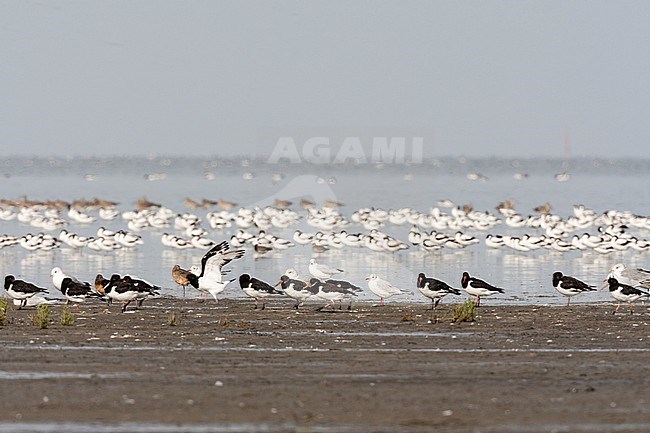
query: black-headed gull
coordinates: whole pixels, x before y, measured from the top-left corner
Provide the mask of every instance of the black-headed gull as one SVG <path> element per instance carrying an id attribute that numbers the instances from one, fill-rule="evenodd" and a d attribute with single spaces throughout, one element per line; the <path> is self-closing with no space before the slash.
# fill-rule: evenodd
<path id="1" fill-rule="evenodd" d="M 380 298 L 380 305 L 384 306 L 384 299 L 391 297 L 391 296 L 408 294 L 409 292 L 400 289 L 394 286 L 389 282 L 381 278 L 375 274 L 371 274 L 366 278 L 369 290 Z"/>
<path id="2" fill-rule="evenodd" d="M 312 276 L 320 280 L 326 280 L 337 274 L 344 272 L 342 269 L 332 268 L 326 265 L 322 264 L 318 264 L 315 259 L 312 258 L 309 263 L 309 271 Z"/>

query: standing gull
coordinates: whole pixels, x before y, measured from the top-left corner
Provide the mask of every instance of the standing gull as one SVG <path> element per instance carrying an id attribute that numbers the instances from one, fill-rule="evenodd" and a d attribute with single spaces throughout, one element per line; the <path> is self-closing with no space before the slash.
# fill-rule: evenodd
<path id="1" fill-rule="evenodd" d="M 397 295 L 404 295 L 409 293 L 398 288 L 394 286 L 389 282 L 381 278 L 375 274 L 371 274 L 366 278 L 369 290 L 380 298 L 380 304 L 378 305 L 384 306 L 384 299 Z"/>
<path id="2" fill-rule="evenodd" d="M 76 278 L 66 274 L 58 267 L 54 267 L 51 271 L 50 275 L 52 279 L 53 284 L 58 290 L 62 291 L 62 283 L 65 278 L 69 278 L 76 283 L 80 281 Z"/>
<path id="3" fill-rule="evenodd" d="M 316 260 L 312 258 L 309 263 L 309 271 L 312 276 L 320 280 L 325 280 L 330 279 L 334 275 L 344 272 L 344 270 L 332 268 L 326 265 L 316 263 Z"/>
<path id="4" fill-rule="evenodd" d="M 610 271 L 609 278 L 610 276 L 614 278 L 620 283 L 632 286 L 640 286 L 646 289 L 650 289 L 650 271 L 639 268 L 635 269 L 628 269 L 625 264 L 619 263 L 614 266 Z"/>

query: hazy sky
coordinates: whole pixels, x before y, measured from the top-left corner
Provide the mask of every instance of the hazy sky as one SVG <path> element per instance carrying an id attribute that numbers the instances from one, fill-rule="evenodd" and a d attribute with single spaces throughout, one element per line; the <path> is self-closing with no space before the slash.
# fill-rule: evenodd
<path id="1" fill-rule="evenodd" d="M 569 133 L 572 155 L 650 157 L 650 1 L 315 1 L 98 1 L 0 0 L 0 144 L 3 155 L 191 154 L 202 155 L 270 154 L 279 136 L 295 136 L 298 146 L 311 136 L 330 137 L 334 152 L 344 136 L 424 136 L 425 155 L 562 156 L 565 131 Z"/>

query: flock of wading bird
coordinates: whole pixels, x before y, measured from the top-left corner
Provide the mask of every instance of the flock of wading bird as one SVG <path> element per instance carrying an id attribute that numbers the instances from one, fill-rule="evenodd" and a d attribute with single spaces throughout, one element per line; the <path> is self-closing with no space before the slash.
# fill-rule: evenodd
<path id="1" fill-rule="evenodd" d="M 225 279 L 224 265 L 244 256 L 244 249 L 230 251 L 230 247 L 252 247 L 257 257 L 293 247 L 297 244 L 310 245 L 315 253 L 342 248 L 364 248 L 377 252 L 396 252 L 416 246 L 425 251 L 465 248 L 480 242 L 478 238 L 461 230 L 486 231 L 502 223 L 514 230 L 536 229 L 544 232 L 518 236 L 489 234 L 484 239 L 486 247 L 524 253 L 538 250 L 595 252 L 601 254 L 631 250 L 642 252 L 650 250 L 650 241 L 630 234 L 627 229 L 650 230 L 650 218 L 627 212 L 612 210 L 599 214 L 581 205 L 573 206 L 573 215 L 565 219 L 552 213 L 548 203 L 534 209 L 538 214 L 525 216 L 515 211 L 513 201 L 502 202 L 496 208 L 501 216 L 473 210 L 472 205 L 458 206 L 447 200 L 441 201 L 427 213 L 408 208 L 390 210 L 363 208 L 356 210 L 349 219 L 340 212 L 341 203 L 330 201 L 319 207 L 306 199 L 299 204 L 307 211 L 306 223 L 318 231 L 311 233 L 294 230 L 293 241 L 268 233 L 269 229 L 287 229 L 304 218 L 291 208 L 291 201 L 276 200 L 274 206 L 246 208 L 225 200 L 196 202 L 186 198 L 186 205 L 191 208 L 218 206 L 223 210 L 208 212 L 205 218 L 212 230 L 224 231 L 233 226 L 238 228 L 228 241 L 218 243 L 208 237 L 209 232 L 201 226 L 202 219 L 191 212 L 179 213 L 145 199 L 137 201 L 137 209 L 120 213 L 115 202 L 100 200 L 65 202 L 35 202 L 26 200 L 19 201 L 0 200 L 0 221 L 12 220 L 48 231 L 60 230 L 58 237 L 43 233 L 20 236 L 0 235 L 0 249 L 17 245 L 32 251 L 53 249 L 63 245 L 75 249 L 86 248 L 104 253 L 136 247 L 145 241 L 138 232 L 148 229 L 161 230 L 173 226 L 180 234 L 163 233 L 160 240 L 166 247 L 179 249 L 194 248 L 208 250 L 199 264 L 186 270 L 177 265 L 172 270 L 174 281 L 184 288 L 189 286 L 215 298 L 234 280 Z M 302 281 L 296 269 L 288 269 L 274 286 L 247 274 L 239 276 L 239 284 L 245 293 L 255 299 L 256 308 L 272 296 L 287 296 L 294 299 L 296 309 L 310 298 L 328 301 L 324 308 L 350 301 L 362 291 L 358 285 L 332 278 L 344 271 L 316 263 L 313 258 L 309 265 L 310 279 Z M 138 308 L 147 297 L 158 294 L 160 287 L 139 278 L 114 274 L 108 278 L 98 274 L 93 285 L 66 274 L 58 267 L 51 271 L 53 283 L 68 302 L 80 303 L 93 297 L 122 302 L 122 312 L 134 300 Z M 618 263 L 610 271 L 605 282 L 612 296 L 620 302 L 630 303 L 649 296 L 650 273 L 642 269 L 629 269 Z M 4 287 L 7 293 L 20 308 L 58 300 L 44 296 L 47 290 L 7 274 Z M 420 272 L 417 278 L 417 289 L 432 302 L 432 309 L 447 295 L 461 295 L 460 290 Z M 463 289 L 480 303 L 481 298 L 505 292 L 501 289 L 464 272 L 460 281 Z M 99 220 L 111 220 L 120 217 L 126 221 L 128 230 L 111 231 L 100 226 L 96 236 L 81 236 L 65 228 L 71 223 L 85 226 Z M 557 271 L 553 276 L 553 286 L 570 301 L 571 297 L 596 288 Z M 407 292 L 374 274 L 367 277 L 369 290 L 381 300 Z M 411 224 L 407 243 L 381 231 L 387 225 L 401 226 Z M 356 223 L 367 232 L 351 233 L 347 229 Z M 585 232 L 594 227 L 597 233 Z"/>
<path id="2" fill-rule="evenodd" d="M 333 307 L 338 302 L 341 310 L 344 302 L 348 303 L 347 309 L 351 309 L 352 301 L 363 289 L 353 283 L 334 278 L 345 271 L 316 262 L 312 257 L 309 263 L 310 280 L 303 281 L 295 269 L 287 269 L 275 286 L 244 273 L 239 276 L 239 284 L 244 293 L 255 300 L 255 308 L 264 308 L 268 298 L 285 296 L 295 300 L 294 309 L 298 309 L 308 298 L 316 298 L 328 302 L 317 310 Z M 140 307 L 146 298 L 159 294 L 160 287 L 139 278 L 127 275 L 113 274 L 109 280 L 98 274 L 93 285 L 66 274 L 58 266 L 51 270 L 52 283 L 63 295 L 68 303 L 80 303 L 90 299 L 102 298 L 109 302 L 116 301 L 123 303 L 121 311 L 125 312 L 131 302 L 136 301 L 136 309 Z M 212 247 L 202 258 L 200 266 L 196 265 L 186 270 L 175 264 L 171 272 L 173 280 L 184 289 L 188 286 L 213 297 L 218 304 L 217 295 L 224 291 L 228 285 L 237 279 L 223 279 L 230 272 L 223 267 L 245 255 L 245 249 L 231 250 L 228 242 L 224 241 Z M 628 303 L 631 314 L 633 301 L 650 297 L 650 271 L 642 269 L 629 269 L 623 264 L 617 264 L 610 271 L 605 281 L 610 293 L 619 303 L 614 313 L 618 311 L 622 302 Z M 6 275 L 4 289 L 19 308 L 58 301 L 44 296 L 47 290 L 29 282 L 17 279 L 12 275 Z M 461 291 L 440 280 L 428 277 L 422 272 L 418 274 L 416 285 L 421 294 L 431 299 L 433 310 L 446 295 L 460 295 Z M 552 285 L 558 292 L 567 297 L 567 306 L 572 296 L 596 290 L 596 288 L 570 276 L 555 271 L 552 278 Z M 480 305 L 481 298 L 506 292 L 502 289 L 464 272 L 460 281 L 463 290 L 475 298 L 476 306 Z M 379 305 L 384 305 L 384 298 L 410 293 L 397 287 L 373 273 L 366 278 L 368 289 L 381 300 Z"/>

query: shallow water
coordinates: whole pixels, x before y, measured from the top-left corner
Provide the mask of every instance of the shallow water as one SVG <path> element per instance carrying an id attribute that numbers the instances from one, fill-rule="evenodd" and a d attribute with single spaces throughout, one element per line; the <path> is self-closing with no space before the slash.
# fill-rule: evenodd
<path id="1" fill-rule="evenodd" d="M 183 204 L 184 197 L 233 200 L 246 207 L 270 204 L 276 198 L 296 200 L 302 197 L 317 201 L 332 199 L 345 203 L 343 213 L 347 216 L 360 207 L 371 206 L 387 209 L 407 206 L 426 212 L 441 199 L 450 199 L 458 204 L 473 203 L 474 209 L 493 211 L 496 204 L 506 199 L 514 199 L 521 214 L 531 214 L 534 206 L 547 202 L 553 204 L 553 211 L 565 217 L 570 215 L 572 205 L 580 203 L 600 213 L 608 209 L 631 211 L 643 215 L 650 214 L 646 200 L 650 169 L 648 161 L 614 161 L 583 159 L 571 161 L 572 179 L 567 182 L 557 182 L 552 175 L 563 170 L 561 160 L 450 159 L 430 160 L 421 165 L 388 165 L 381 167 L 370 165 L 270 165 L 254 160 L 216 160 L 159 158 L 53 159 L 6 159 L 0 161 L 0 197 L 10 199 L 24 196 L 36 200 L 60 199 L 68 200 L 97 197 L 120 202 L 119 211 L 133 210 L 137 199 L 144 197 L 181 213 L 190 211 L 204 218 L 206 210 L 189 211 Z M 567 300 L 552 289 L 550 279 L 554 270 L 575 276 L 598 286 L 613 264 L 623 262 L 631 266 L 648 266 L 648 254 L 630 251 L 605 255 L 575 252 L 565 254 L 540 251 L 525 253 L 488 250 L 482 243 L 459 251 L 444 250 L 429 254 L 415 249 L 393 254 L 350 249 L 332 250 L 319 255 L 319 261 L 345 269 L 344 278 L 365 288 L 365 277 L 373 272 L 413 293 L 399 298 L 404 301 L 427 301 L 415 288 L 416 274 L 423 272 L 459 287 L 461 272 L 467 271 L 505 289 L 507 294 L 485 299 L 485 304 L 564 304 Z M 92 280 L 96 274 L 130 273 L 164 286 L 163 294 L 183 296 L 171 280 L 170 269 L 176 262 L 185 267 L 198 263 L 203 250 L 168 250 L 160 244 L 160 235 L 166 230 L 147 229 L 141 232 L 146 243 L 134 250 L 124 250 L 114 253 L 78 252 L 65 247 L 49 252 L 27 252 L 16 246 L 0 250 L 0 273 L 11 273 L 45 287 L 51 287 L 50 270 L 54 265 L 85 280 Z M 286 268 L 294 267 L 303 275 L 307 275 L 307 263 L 312 254 L 310 247 L 297 246 L 284 252 L 256 259 L 249 252 L 244 259 L 232 264 L 229 279 L 246 272 L 274 284 Z M 112 230 L 126 229 L 125 221 L 117 219 L 110 222 L 100 220 L 90 225 L 70 223 L 68 230 L 84 235 L 94 235 L 100 224 Z M 20 235 L 40 230 L 12 221 L 0 223 L 0 233 Z M 605 290 L 576 297 L 572 302 L 594 302 L 610 300 Z M 303 222 L 284 230 L 272 229 L 272 233 L 290 239 L 295 229 L 317 231 Z M 381 230 L 406 241 L 408 227 L 386 226 Z M 222 231 L 210 230 L 210 238 L 219 241 L 230 237 L 235 227 Z M 244 296 L 234 281 L 222 297 Z M 501 224 L 490 231 L 499 234 L 522 234 Z M 487 181 L 469 181 L 465 175 L 476 172 L 486 176 Z M 528 173 L 526 180 L 515 180 L 514 173 Z M 636 231 L 639 237 L 650 238 L 650 231 Z M 469 232 L 483 240 L 487 232 Z M 154 173 L 162 180 L 146 180 Z M 372 299 L 372 294 L 364 293 L 360 299 Z M 361 226 L 353 226 L 348 231 L 362 231 Z M 188 289 L 188 296 L 198 296 L 195 291 Z"/>
<path id="2" fill-rule="evenodd" d="M 45 372 L 41 371 L 0 371 L 0 380 L 32 380 L 55 379 L 66 379 L 70 380 L 87 379 L 103 379 L 124 378 L 135 377 L 135 374 L 127 373 L 107 373 L 73 372 L 59 372 L 49 371 Z"/>
<path id="3" fill-rule="evenodd" d="M 173 433 L 178 432 L 193 433 L 248 432 L 252 431 L 270 433 L 274 432 L 301 431 L 305 426 L 293 423 L 241 423 L 219 424 L 182 424 L 138 423 L 0 423 L 0 432 L 25 433 L 40 433 L 65 431 L 71 433 L 120 433 L 124 432 L 143 433 Z M 650 429 L 650 423 L 625 423 L 609 424 L 581 423 L 563 424 L 549 423 L 547 424 L 502 424 L 487 428 L 481 428 L 474 431 L 481 432 L 547 432 L 551 433 L 574 432 L 612 432 L 645 431 Z M 339 432 L 344 431 L 354 433 L 377 432 L 431 432 L 431 426 L 416 426 L 394 425 L 383 426 L 355 424 L 322 425 L 316 424 L 310 424 L 307 430 L 319 433 Z M 452 431 L 446 428 L 441 431 Z"/>

